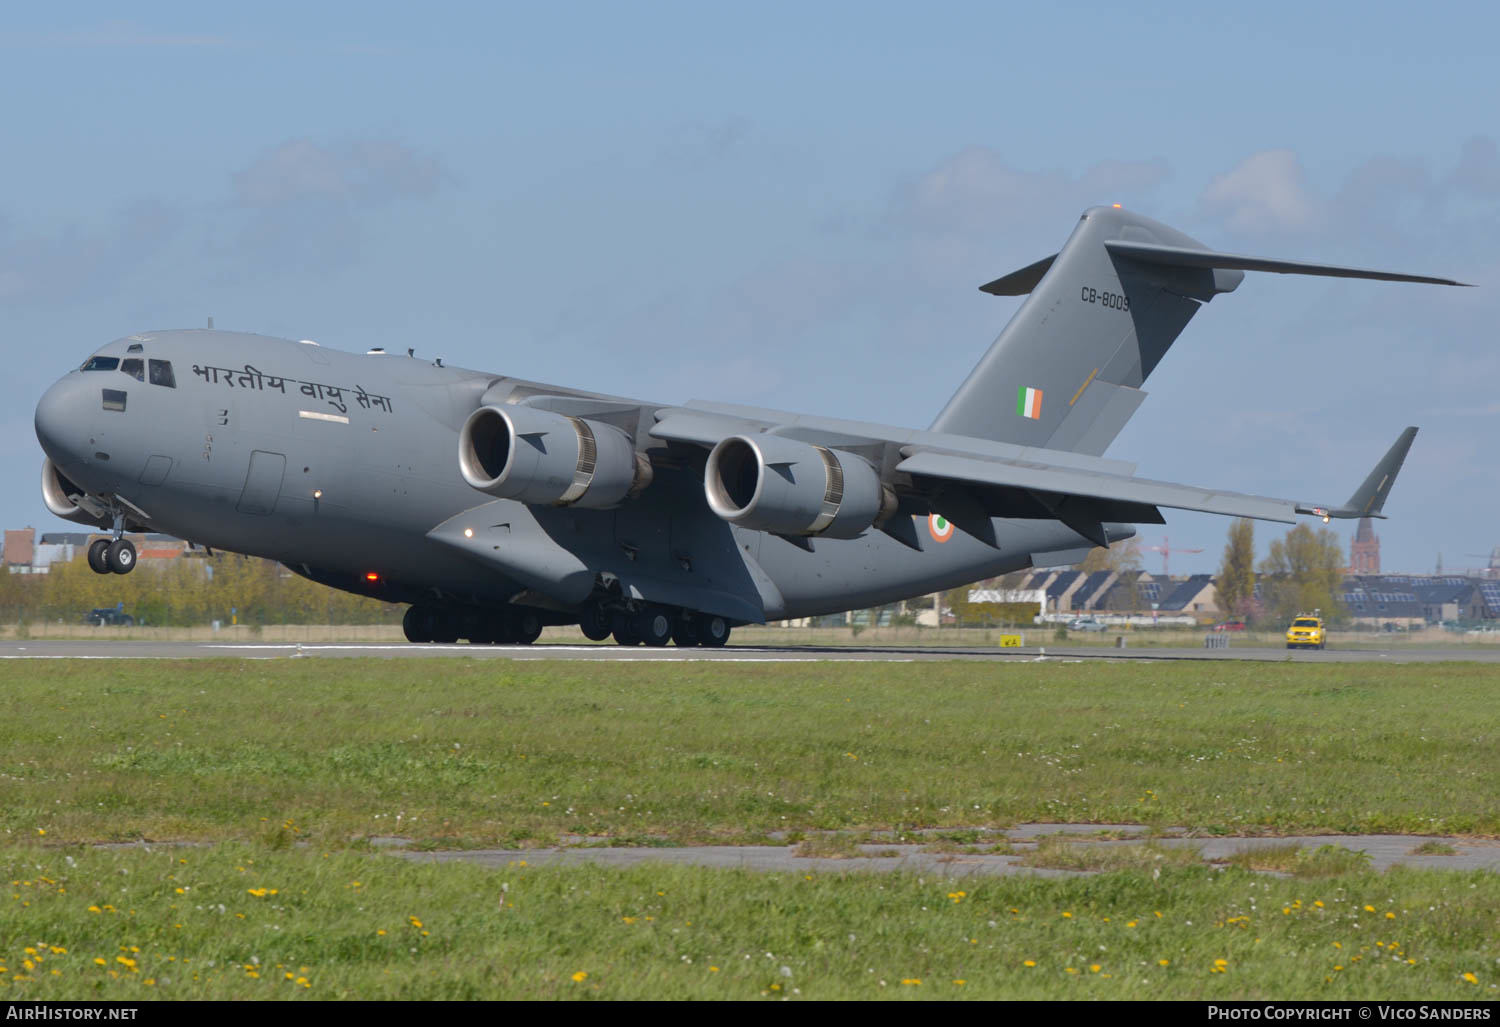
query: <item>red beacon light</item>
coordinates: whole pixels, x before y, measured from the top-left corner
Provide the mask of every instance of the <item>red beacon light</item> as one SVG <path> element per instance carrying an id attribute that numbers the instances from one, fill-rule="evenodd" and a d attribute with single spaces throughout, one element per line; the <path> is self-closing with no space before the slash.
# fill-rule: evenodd
<path id="1" fill-rule="evenodd" d="M 376 572 L 372 571 L 365 574 L 365 579 L 369 582 L 378 582 L 380 579 L 380 575 Z"/>

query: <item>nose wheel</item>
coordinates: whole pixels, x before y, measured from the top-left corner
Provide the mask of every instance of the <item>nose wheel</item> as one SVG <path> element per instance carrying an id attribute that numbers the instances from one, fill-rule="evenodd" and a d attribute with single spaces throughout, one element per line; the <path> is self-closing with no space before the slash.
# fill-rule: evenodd
<path id="1" fill-rule="evenodd" d="M 136 548 L 132 542 L 123 538 L 110 543 L 106 552 L 106 561 L 111 571 L 117 574 L 128 574 L 134 569 L 136 562 Z"/>
<path id="2" fill-rule="evenodd" d="M 132 542 L 123 538 L 112 541 L 105 539 L 99 539 L 90 544 L 87 553 L 87 563 L 95 573 L 104 574 L 110 573 L 123 574 L 131 573 L 136 564 L 136 548 Z"/>

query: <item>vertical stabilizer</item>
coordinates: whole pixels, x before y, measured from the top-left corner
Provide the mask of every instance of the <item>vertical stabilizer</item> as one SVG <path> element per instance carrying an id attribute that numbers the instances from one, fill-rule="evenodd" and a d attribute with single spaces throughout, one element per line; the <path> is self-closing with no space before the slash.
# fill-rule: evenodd
<path id="1" fill-rule="evenodd" d="M 1030 295 L 932 425 L 934 431 L 1101 456 L 1145 397 L 1140 388 L 1203 302 L 1237 287 L 1247 271 L 1456 286 L 1466 284 L 1442 277 L 1210 251 L 1171 227 L 1116 207 L 1094 207 L 1086 212 L 1060 252 L 980 287 L 995 296 Z M 1351 506 L 1368 505 L 1373 516 L 1385 499 L 1375 475 Z M 1392 450 L 1390 477 L 1398 469 L 1406 448 L 1400 443 Z"/>
<path id="2" fill-rule="evenodd" d="M 931 426 L 933 430 L 1020 444 L 1101 455 L 1144 399 L 1142 384 L 1200 306 L 1214 295 L 1234 289 L 1243 277 L 1242 271 L 1145 262 L 1112 254 L 1106 243 L 1114 240 L 1204 252 L 1204 246 L 1164 224 L 1118 208 L 1096 207 L 1087 211 L 1059 253 L 982 287 L 995 295 L 1031 294 Z"/>

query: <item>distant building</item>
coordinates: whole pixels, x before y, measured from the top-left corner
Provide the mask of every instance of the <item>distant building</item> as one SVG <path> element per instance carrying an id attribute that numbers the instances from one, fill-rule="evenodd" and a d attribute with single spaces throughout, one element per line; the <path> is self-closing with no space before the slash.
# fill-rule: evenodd
<path id="1" fill-rule="evenodd" d="M 1355 536 L 1350 545 L 1350 564 L 1348 570 L 1349 575 L 1381 575 L 1380 558 L 1380 539 L 1374 532 L 1372 519 L 1364 516 L 1359 522 Z"/>
<path id="2" fill-rule="evenodd" d="M 4 534 L 3 563 L 7 567 L 30 567 L 34 559 L 34 531 L 30 528 L 25 529 L 5 529 Z"/>

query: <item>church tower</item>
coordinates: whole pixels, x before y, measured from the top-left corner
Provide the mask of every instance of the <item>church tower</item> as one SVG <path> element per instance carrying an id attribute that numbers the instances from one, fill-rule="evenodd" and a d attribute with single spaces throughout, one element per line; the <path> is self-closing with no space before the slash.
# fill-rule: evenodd
<path id="1" fill-rule="evenodd" d="M 1380 575 L 1380 546 L 1379 537 L 1375 535 L 1371 518 L 1364 517 L 1360 519 L 1354 539 L 1351 543 L 1349 573 L 1355 575 Z"/>

